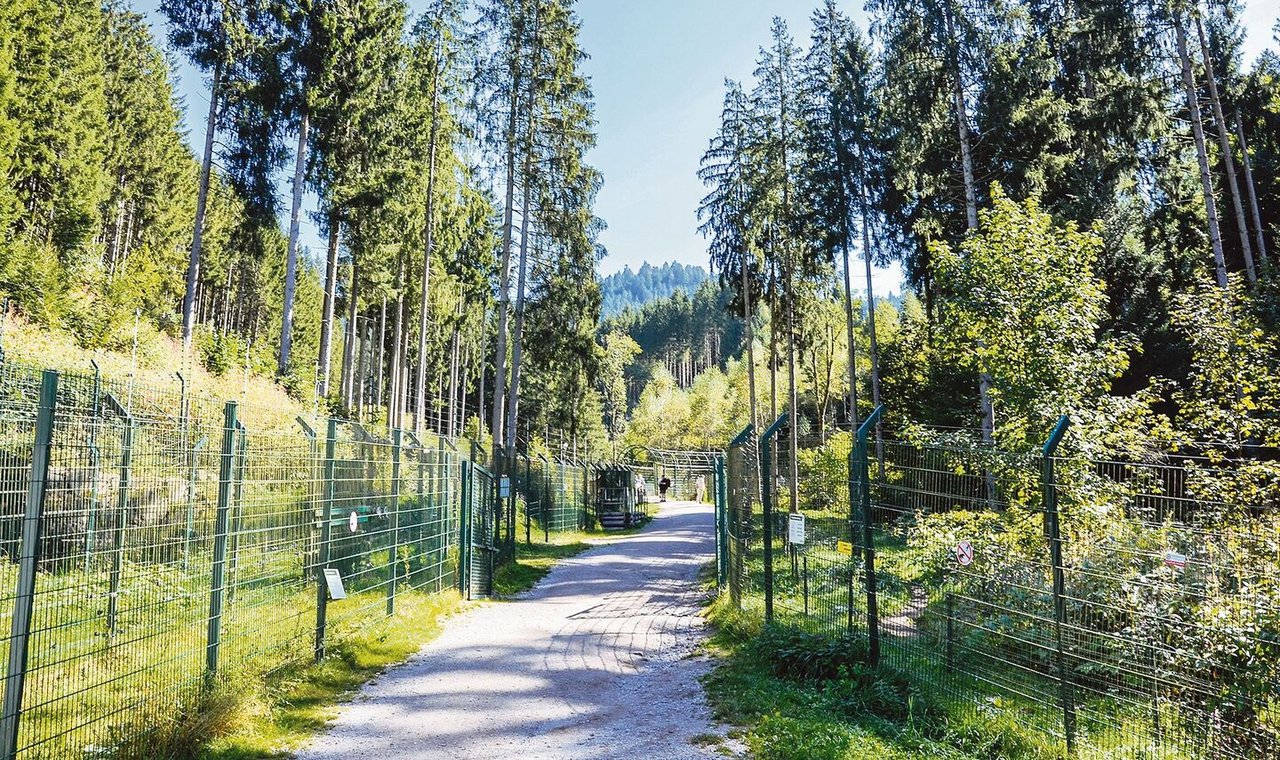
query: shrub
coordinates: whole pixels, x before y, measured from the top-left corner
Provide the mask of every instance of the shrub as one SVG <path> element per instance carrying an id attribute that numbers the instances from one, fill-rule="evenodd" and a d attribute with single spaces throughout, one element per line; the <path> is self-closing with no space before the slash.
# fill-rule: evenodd
<path id="1" fill-rule="evenodd" d="M 783 678 L 812 681 L 832 679 L 849 672 L 865 663 L 867 655 L 865 642 L 851 636 L 832 637 L 781 626 L 767 626 L 751 645 L 753 653 L 769 663 L 774 674 Z"/>

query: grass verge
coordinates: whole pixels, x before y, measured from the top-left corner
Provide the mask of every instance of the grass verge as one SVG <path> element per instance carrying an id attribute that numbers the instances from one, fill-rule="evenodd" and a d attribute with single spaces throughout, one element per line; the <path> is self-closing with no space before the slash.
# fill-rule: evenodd
<path id="1" fill-rule="evenodd" d="M 570 533 L 559 536 L 550 543 L 545 544 L 537 543 L 530 546 L 521 544 L 517 550 L 517 560 L 496 570 L 493 580 L 495 597 L 508 598 L 531 588 L 539 581 L 548 574 L 556 562 L 580 553 L 591 547 L 581 539 L 585 534 Z"/>
<path id="2" fill-rule="evenodd" d="M 1019 760 L 1056 756 L 1053 751 L 1012 722 L 957 709 L 911 681 L 905 674 L 888 668 L 866 668 L 864 644 L 854 639 L 835 640 L 782 628 L 763 628 L 758 617 L 742 614 L 724 596 L 711 604 L 707 616 L 716 629 L 707 647 L 721 662 L 703 682 L 716 719 L 738 727 L 731 735 L 741 736 L 756 760 L 854 760 L 924 758 L 958 759 L 997 757 Z"/>
<path id="3" fill-rule="evenodd" d="M 456 592 L 429 594 L 413 592 L 397 596 L 397 614 L 331 645 L 322 663 L 303 662 L 287 666 L 254 683 L 225 684 L 221 691 L 235 703 L 213 712 L 223 723 L 202 728 L 210 737 L 190 736 L 191 728 L 180 723 L 175 728 L 170 757 L 195 757 L 207 760 L 239 760 L 286 757 L 327 724 L 337 714 L 337 706 L 371 678 L 395 663 L 402 662 L 439 634 L 444 619 L 466 607 Z M 199 752 L 182 752 L 182 747 L 203 745 Z"/>
<path id="4" fill-rule="evenodd" d="M 299 661 L 260 679 L 239 679 L 223 684 L 161 730 L 150 733 L 138 747 L 121 747 L 121 758 L 171 758 L 175 760 L 261 760 L 288 757 L 335 718 L 340 704 L 352 696 L 359 688 L 388 667 L 403 662 L 438 635 L 445 620 L 470 605 L 453 592 L 435 593 L 404 592 L 397 597 L 397 615 L 376 622 L 330 645 L 324 662 Z M 557 536 L 552 543 L 518 547 L 519 560 L 500 569 L 495 578 L 495 592 L 504 598 L 532 588 L 558 561 L 591 547 L 584 540 L 589 534 L 568 533 Z"/>

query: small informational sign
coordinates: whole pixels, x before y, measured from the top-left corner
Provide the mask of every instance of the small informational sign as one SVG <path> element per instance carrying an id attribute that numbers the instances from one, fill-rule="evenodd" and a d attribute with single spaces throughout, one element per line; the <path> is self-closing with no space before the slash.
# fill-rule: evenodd
<path id="1" fill-rule="evenodd" d="M 342 578 L 339 570 L 335 568 L 325 568 L 323 571 L 328 593 L 329 600 L 339 600 L 347 598 Z"/>
<path id="2" fill-rule="evenodd" d="M 805 518 L 803 514 L 793 513 L 788 516 L 788 543 L 795 545 L 803 545 L 806 539 L 805 524 Z"/>
<path id="3" fill-rule="evenodd" d="M 510 497 L 510 480 L 509 476 L 502 476 L 499 485 L 499 497 L 505 499 Z"/>
<path id="4" fill-rule="evenodd" d="M 847 556 L 852 556 L 853 550 L 853 546 L 850 542 L 838 541 L 837 544 L 837 552 Z"/>
<path id="5" fill-rule="evenodd" d="M 1187 563 L 1187 559 L 1186 555 L 1179 553 L 1170 551 L 1165 554 L 1164 559 L 1164 564 L 1169 567 L 1180 570 L 1185 569 Z"/>
<path id="6" fill-rule="evenodd" d="M 972 564 L 975 556 L 975 552 L 971 542 L 966 540 L 961 542 L 956 546 L 955 553 L 957 561 L 961 566 L 966 567 Z"/>
<path id="7" fill-rule="evenodd" d="M 357 511 L 352 511 L 349 516 L 348 524 L 350 532 L 355 534 L 358 530 L 359 517 Z"/>

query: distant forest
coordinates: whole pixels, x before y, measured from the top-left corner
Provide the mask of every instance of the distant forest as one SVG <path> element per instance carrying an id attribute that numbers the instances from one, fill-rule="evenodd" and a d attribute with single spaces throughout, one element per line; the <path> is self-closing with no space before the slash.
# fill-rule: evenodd
<path id="1" fill-rule="evenodd" d="M 628 308 L 639 308 L 653 301 L 668 297 L 680 289 L 691 294 L 710 277 L 704 267 L 671 262 L 656 267 L 648 263 L 643 264 L 637 272 L 627 267 L 602 279 L 602 317 L 607 318 L 618 314 Z"/>

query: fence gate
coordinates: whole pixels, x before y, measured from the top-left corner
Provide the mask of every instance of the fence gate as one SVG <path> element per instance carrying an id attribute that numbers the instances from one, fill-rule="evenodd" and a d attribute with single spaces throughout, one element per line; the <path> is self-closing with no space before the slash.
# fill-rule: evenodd
<path id="1" fill-rule="evenodd" d="M 493 574 L 500 546 L 495 479 L 491 471 L 473 461 L 463 465 L 463 504 L 464 508 L 463 571 L 460 575 L 467 598 L 482 598 L 490 596 L 493 590 Z"/>

